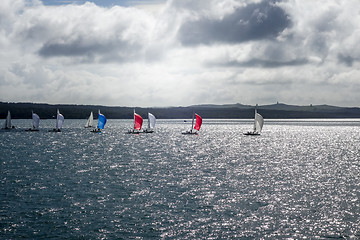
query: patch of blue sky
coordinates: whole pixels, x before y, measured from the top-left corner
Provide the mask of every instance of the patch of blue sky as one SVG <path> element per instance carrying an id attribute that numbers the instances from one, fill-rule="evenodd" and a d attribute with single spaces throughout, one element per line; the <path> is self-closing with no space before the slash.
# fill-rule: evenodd
<path id="1" fill-rule="evenodd" d="M 46 5 L 61 5 L 74 4 L 81 5 L 87 2 L 92 2 L 98 6 L 109 7 L 117 5 L 120 6 L 131 6 L 135 5 L 152 4 L 156 4 L 165 2 L 165 0 L 90 0 L 42 0 L 43 4 Z"/>

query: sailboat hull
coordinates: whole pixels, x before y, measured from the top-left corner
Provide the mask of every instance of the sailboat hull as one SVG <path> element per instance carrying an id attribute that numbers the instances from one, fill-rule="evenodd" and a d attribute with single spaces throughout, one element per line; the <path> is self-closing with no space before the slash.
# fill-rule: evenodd
<path id="1" fill-rule="evenodd" d="M 254 136 L 258 136 L 261 134 L 257 132 L 247 132 L 242 134 L 245 134 L 243 135 Z"/>
<path id="2" fill-rule="evenodd" d="M 184 132 L 181 133 L 184 135 L 198 135 L 198 132 L 188 131 Z"/>
<path id="3" fill-rule="evenodd" d="M 47 131 L 50 132 L 61 132 L 61 129 L 55 129 L 54 127 L 54 129 Z"/>
<path id="4" fill-rule="evenodd" d="M 140 134 L 140 131 L 136 130 L 128 130 L 127 134 Z"/>
<path id="5" fill-rule="evenodd" d="M 148 129 L 144 130 L 144 133 L 154 133 L 154 130 L 152 129 Z"/>
<path id="6" fill-rule="evenodd" d="M 39 129 L 36 129 L 30 128 L 31 129 L 27 129 L 24 131 L 37 132 L 39 131 Z"/>
<path id="7" fill-rule="evenodd" d="M 7 127 L 1 128 L 1 130 L 12 130 L 16 128 L 13 126 L 9 128 Z"/>

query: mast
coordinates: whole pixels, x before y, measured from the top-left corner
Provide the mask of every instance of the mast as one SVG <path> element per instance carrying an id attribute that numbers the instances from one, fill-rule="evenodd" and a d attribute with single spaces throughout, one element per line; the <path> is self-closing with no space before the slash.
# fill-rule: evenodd
<path id="1" fill-rule="evenodd" d="M 255 108 L 254 122 L 254 133 L 256 130 L 256 115 L 257 111 Z"/>
<path id="2" fill-rule="evenodd" d="M 256 132 L 256 120 L 257 108 L 258 104 L 256 104 L 255 108 L 254 121 L 254 132 Z"/>
<path id="3" fill-rule="evenodd" d="M 58 127 L 59 115 L 59 111 L 57 108 L 57 112 L 56 125 L 56 130 L 60 129 Z"/>
<path id="4" fill-rule="evenodd" d="M 195 114 L 193 110 L 192 126 L 191 128 L 191 132 L 194 126 L 194 120 Z"/>
<path id="5" fill-rule="evenodd" d="M 98 111 L 98 124 L 97 128 L 99 129 L 100 117 L 100 113 L 101 115 L 100 110 L 99 108 Z"/>
<path id="6" fill-rule="evenodd" d="M 134 110 L 134 115 L 133 113 L 134 121 L 134 131 L 135 129 L 135 107 Z"/>
<path id="7" fill-rule="evenodd" d="M 37 128 L 35 126 L 35 124 L 34 113 L 32 109 L 32 116 L 31 114 L 32 118 L 32 124 L 33 122 L 32 126 L 33 124 L 33 129 Z"/>

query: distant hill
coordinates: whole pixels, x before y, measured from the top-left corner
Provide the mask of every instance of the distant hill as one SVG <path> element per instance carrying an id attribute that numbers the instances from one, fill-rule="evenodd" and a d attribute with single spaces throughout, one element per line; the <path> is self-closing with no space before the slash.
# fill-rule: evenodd
<path id="1" fill-rule="evenodd" d="M 325 105 L 312 105 L 304 106 L 288 105 L 281 103 L 277 103 L 279 104 L 267 105 L 259 106 L 258 109 L 267 109 L 276 110 L 295 111 L 313 111 L 311 112 L 320 111 L 336 111 L 345 108 L 340 107 Z"/>
<path id="2" fill-rule="evenodd" d="M 99 109 L 108 119 L 129 119 L 133 118 L 133 107 L 115 107 L 95 105 L 77 105 L 61 104 L 57 105 L 33 103 L 12 103 L 0 102 L 0 118 L 4 120 L 9 109 L 13 119 L 26 119 L 31 118 L 31 110 L 35 112 L 43 119 L 50 119 L 55 117 L 57 108 L 68 119 L 86 119 L 93 110 L 95 118 Z M 200 114 L 203 118 L 244 119 L 250 119 L 254 117 L 254 106 L 237 103 L 233 104 L 215 105 L 211 104 L 203 105 L 194 105 L 186 107 L 162 107 L 144 108 L 136 107 L 136 112 L 146 118 L 148 111 L 152 113 L 159 119 L 186 119 L 191 118 L 193 112 Z M 258 112 L 266 119 L 312 118 L 360 118 L 360 108 L 354 107 L 353 108 L 324 105 L 320 105 L 298 106 L 279 103 L 271 105 L 261 105 L 257 106 Z"/>

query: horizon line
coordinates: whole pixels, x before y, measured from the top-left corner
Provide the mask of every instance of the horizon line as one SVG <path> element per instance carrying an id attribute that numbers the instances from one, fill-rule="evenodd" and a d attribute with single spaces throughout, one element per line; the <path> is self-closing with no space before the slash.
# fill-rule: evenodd
<path id="1" fill-rule="evenodd" d="M 240 105 L 250 107 L 260 107 L 276 105 L 297 106 L 306 107 L 310 107 L 325 106 L 343 108 L 360 108 L 360 107 L 356 106 L 346 106 L 330 105 L 325 103 L 321 104 L 306 104 L 308 105 L 289 104 L 277 101 L 276 103 L 258 104 L 250 105 L 252 104 L 234 103 L 225 103 L 221 104 L 211 103 L 201 103 L 184 106 L 180 105 L 176 106 L 161 106 L 163 107 L 157 106 L 146 107 L 136 106 L 131 106 L 111 105 L 91 104 L 87 104 L 65 103 L 57 103 L 35 102 L 26 102 L 18 101 L 20 102 L 4 101 L 0 101 L 0 103 L 11 104 L 39 104 L 50 105 L 57 106 L 55 105 L 82 106 L 92 106 L 97 107 L 95 106 L 104 107 L 113 107 L 134 108 L 164 108 L 185 107 L 183 108 L 189 107 L 193 107 L 200 106 L 198 107 L 207 106 L 219 106 L 236 105 Z"/>

